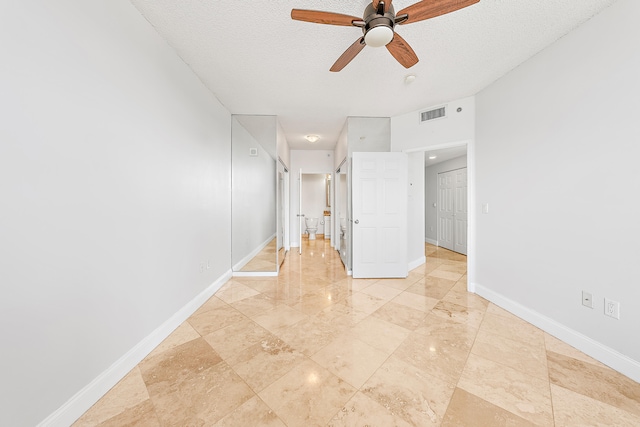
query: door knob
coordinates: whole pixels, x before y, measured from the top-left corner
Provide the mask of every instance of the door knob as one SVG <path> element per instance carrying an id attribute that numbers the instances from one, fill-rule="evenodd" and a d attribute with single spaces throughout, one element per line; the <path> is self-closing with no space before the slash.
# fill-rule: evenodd
<path id="1" fill-rule="evenodd" d="M 354 222 L 356 223 L 354 224 L 359 224 L 359 220 L 356 219 Z"/>

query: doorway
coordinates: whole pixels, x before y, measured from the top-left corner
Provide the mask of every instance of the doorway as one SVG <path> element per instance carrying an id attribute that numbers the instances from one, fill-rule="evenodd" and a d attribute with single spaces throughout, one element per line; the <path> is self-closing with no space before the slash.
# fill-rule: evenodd
<path id="1" fill-rule="evenodd" d="M 469 196 L 467 174 L 468 169 L 467 158 L 467 146 L 461 146 L 443 149 L 425 151 L 425 242 L 440 247 L 467 255 L 468 217 L 468 200 Z"/>
<path id="2" fill-rule="evenodd" d="M 300 243 L 305 239 L 315 238 L 317 240 L 330 239 L 331 233 L 331 198 L 330 189 L 331 175 L 315 173 L 307 174 L 300 171 L 299 199 L 300 203 L 298 216 L 299 220 L 300 239 Z M 300 254 L 302 251 L 302 244 L 300 244 Z"/>

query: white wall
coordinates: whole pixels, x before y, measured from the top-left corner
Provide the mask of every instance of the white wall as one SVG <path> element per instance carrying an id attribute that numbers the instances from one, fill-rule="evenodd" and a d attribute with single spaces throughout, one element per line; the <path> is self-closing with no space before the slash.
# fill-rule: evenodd
<path id="1" fill-rule="evenodd" d="M 348 126 L 348 122 L 346 122 L 340 134 L 334 150 L 334 165 L 333 170 L 335 171 L 340 165 L 347 157 L 348 153 L 348 145 L 347 141 L 348 131 L 347 133 Z"/>
<path id="2" fill-rule="evenodd" d="M 291 246 L 295 247 L 299 247 L 299 240 L 300 234 L 299 223 L 297 215 L 299 212 L 299 199 L 300 183 L 298 177 L 300 169 L 306 174 L 325 174 L 334 172 L 334 152 L 330 150 L 290 150 L 291 165 L 290 182 L 290 208 L 289 212 L 290 222 L 290 238 Z"/>
<path id="3" fill-rule="evenodd" d="M 277 180 L 276 169 L 276 162 L 265 149 L 234 116 L 232 120 L 232 236 L 232 265 L 235 270 L 240 270 L 249 259 L 246 258 L 263 247 L 265 243 L 271 240 L 276 233 L 277 196 L 276 191 Z M 250 156 L 250 148 L 256 148 L 257 156 Z M 275 146 L 276 135 L 274 131 L 273 140 Z"/>
<path id="4" fill-rule="evenodd" d="M 347 141 L 348 155 L 350 158 L 353 152 L 390 152 L 391 133 L 390 126 L 390 118 L 380 117 L 349 117 L 347 120 Z"/>
<path id="5" fill-rule="evenodd" d="M 467 156 L 465 155 L 426 167 L 425 172 L 425 179 L 426 185 L 425 190 L 425 241 L 436 244 L 437 240 L 437 207 L 434 207 L 434 203 L 437 203 L 437 174 L 463 168 L 467 166 Z"/>
<path id="6" fill-rule="evenodd" d="M 489 202 L 489 214 L 477 216 L 477 274 L 475 278 L 478 292 L 521 315 L 640 382 L 640 296 L 640 245 L 640 217 L 638 161 L 640 157 L 640 104 L 638 98 L 640 67 L 640 3 L 633 0 L 620 0 L 477 95 L 476 177 L 478 205 Z M 604 296 L 620 302 L 620 321 L 604 316 Z M 595 309 L 581 306 L 581 290 L 592 292 Z"/>
<path id="7" fill-rule="evenodd" d="M 1 196 L 0 223 L 0 335 L 3 339 L 0 354 L 0 426 L 32 426 L 46 418 L 230 269 L 230 116 L 128 1 L 33 0 L 3 3 L 0 18 L 0 38 L 3 42 L 0 76 L 0 192 Z M 209 261 L 211 267 L 200 272 L 200 264 Z"/>
<path id="8" fill-rule="evenodd" d="M 446 117 L 421 123 L 419 119 L 421 111 L 426 111 L 440 106 L 429 107 L 391 118 L 391 151 L 403 151 L 422 148 L 424 147 L 473 140 L 475 132 L 475 102 L 473 96 L 463 99 L 452 101 L 446 104 Z M 460 108 L 460 113 L 456 110 Z"/>

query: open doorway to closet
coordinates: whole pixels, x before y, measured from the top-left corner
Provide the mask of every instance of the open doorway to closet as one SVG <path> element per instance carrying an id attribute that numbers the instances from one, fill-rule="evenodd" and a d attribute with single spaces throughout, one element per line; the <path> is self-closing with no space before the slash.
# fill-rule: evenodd
<path id="1" fill-rule="evenodd" d="M 467 164 L 467 145 L 458 147 L 426 151 L 425 156 L 425 242 L 429 244 L 465 255 L 467 254 L 468 203 Z"/>

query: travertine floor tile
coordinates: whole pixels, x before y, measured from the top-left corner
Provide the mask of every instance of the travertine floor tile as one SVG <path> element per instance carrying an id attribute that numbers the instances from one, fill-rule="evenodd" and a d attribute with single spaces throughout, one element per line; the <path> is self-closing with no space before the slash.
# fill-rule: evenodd
<path id="1" fill-rule="evenodd" d="M 408 423 L 398 416 L 391 413 L 391 411 L 360 392 L 358 392 L 334 417 L 326 427 L 351 427 L 374 426 L 397 427 L 410 427 L 413 425 Z"/>
<path id="2" fill-rule="evenodd" d="M 279 334 L 280 338 L 297 350 L 308 356 L 311 356 L 334 340 L 351 325 L 347 323 L 331 323 L 324 320 L 324 316 L 313 316 L 302 320 L 283 330 Z"/>
<path id="3" fill-rule="evenodd" d="M 410 334 L 394 353 L 396 357 L 441 380 L 455 384 L 462 372 L 469 353 L 471 349 L 472 335 L 468 335 L 463 331 L 456 331 L 456 327 L 460 328 L 459 324 L 451 323 L 434 325 L 429 330 L 425 329 L 421 334 L 417 331 Z"/>
<path id="4" fill-rule="evenodd" d="M 411 308 L 422 311 L 426 313 L 430 312 L 432 309 L 439 301 L 438 299 L 428 297 L 409 292 L 403 292 L 400 294 L 391 301 L 392 302 Z"/>
<path id="5" fill-rule="evenodd" d="M 283 305 L 284 302 L 276 300 L 262 293 L 260 294 L 240 300 L 231 304 L 231 306 L 248 317 L 253 317 L 275 308 L 279 305 Z"/>
<path id="6" fill-rule="evenodd" d="M 490 403 L 483 399 L 460 388 L 456 388 L 442 423 L 442 427 L 535 427 L 535 424 L 504 409 Z"/>
<path id="7" fill-rule="evenodd" d="M 544 334 L 540 329 L 513 315 L 509 317 L 497 316 L 488 312 L 486 312 L 480 327 L 480 333 L 489 332 L 512 340 L 521 341 L 528 344 L 540 347 L 544 347 Z"/>
<path id="8" fill-rule="evenodd" d="M 377 371 L 365 384 L 362 388 L 362 392 L 390 411 L 392 415 L 400 417 L 411 426 L 439 426 L 445 413 L 454 389 L 452 384 L 429 375 L 423 371 L 392 356 Z"/>
<path id="9" fill-rule="evenodd" d="M 312 356 L 313 360 L 350 384 L 358 389 L 362 385 L 388 357 L 388 353 L 377 349 L 356 338 L 351 334 L 343 334 L 331 343 Z"/>
<path id="10" fill-rule="evenodd" d="M 315 362 L 308 360 L 294 368 L 290 372 L 258 394 L 289 427 L 325 426 L 333 417 L 352 397 L 356 393 L 356 389 Z"/>
<path id="11" fill-rule="evenodd" d="M 258 291 L 252 288 L 241 283 L 231 281 L 226 284 L 216 293 L 216 297 L 229 304 L 233 303 L 252 296 L 258 295 L 260 293 Z"/>
<path id="12" fill-rule="evenodd" d="M 166 351 L 141 363 L 140 369 L 158 416 L 162 425 L 200 425 L 213 424 L 253 396 L 254 394 L 242 379 L 220 357 L 204 339 L 200 338 Z"/>
<path id="13" fill-rule="evenodd" d="M 552 384 L 551 389 L 553 401 L 554 413 L 557 426 L 578 426 L 583 427 L 594 426 L 603 427 L 615 425 L 617 427 L 635 427 L 640 426 L 640 416 L 600 401 Z"/>
<path id="14" fill-rule="evenodd" d="M 479 327 L 484 315 L 484 311 L 470 308 L 447 301 L 442 300 L 432 309 L 431 314 L 452 320 L 459 323 L 465 323 L 474 328 L 478 328 Z"/>
<path id="15" fill-rule="evenodd" d="M 136 367 L 130 372 L 117 384 L 95 405 L 82 416 L 74 425 L 74 427 L 87 426 L 93 426 L 97 425 L 134 408 L 138 405 L 148 401 L 149 395 L 141 374 L 139 368 Z M 133 412 L 140 412 L 138 410 Z"/>
<path id="16" fill-rule="evenodd" d="M 232 324 L 236 323 L 244 319 L 244 315 L 215 296 L 211 298 L 192 315 L 188 320 L 192 327 L 202 336 L 203 336 Z"/>
<path id="17" fill-rule="evenodd" d="M 609 369 L 594 365 L 553 352 L 547 351 L 550 383 L 584 395 L 618 408 L 640 416 L 640 384 L 635 382 L 621 374 Z"/>
<path id="18" fill-rule="evenodd" d="M 216 423 L 214 427 L 237 427 L 244 426 L 277 427 L 287 427 L 280 419 L 273 410 L 268 407 L 259 397 L 255 396 Z"/>
<path id="19" fill-rule="evenodd" d="M 275 336 L 272 335 L 249 347 L 237 356 L 232 363 L 233 368 L 255 392 L 259 392 L 267 386 L 285 374 L 298 364 L 302 363 L 305 359 L 303 354 Z"/>
<path id="20" fill-rule="evenodd" d="M 545 346 L 547 351 L 556 353 L 575 359 L 598 366 L 602 368 L 608 369 L 608 367 L 600 362 L 590 357 L 566 343 L 565 343 L 554 337 L 546 333 L 544 333 Z"/>
<path id="21" fill-rule="evenodd" d="M 387 286 L 380 281 L 379 281 L 364 289 L 360 292 L 362 293 L 376 297 L 386 301 L 388 301 L 392 299 L 402 292 L 402 290 Z"/>
<path id="22" fill-rule="evenodd" d="M 441 426 L 479 427 L 580 426 L 640 426 L 640 385 L 479 296 L 467 292 L 466 256 L 426 244 L 427 263 L 411 271 L 406 279 L 355 279 L 346 275 L 338 254 L 325 240 L 305 241 L 303 255 L 288 255 L 278 277 L 235 277 L 226 284 L 73 425 L 77 426 L 150 427 L 166 426 L 265 427 L 323 426 Z"/>
<path id="23" fill-rule="evenodd" d="M 397 289 L 403 291 L 413 284 L 419 280 L 424 278 L 424 273 L 419 274 L 413 271 L 409 273 L 408 278 L 381 279 L 376 283 L 389 287 Z"/>
<path id="24" fill-rule="evenodd" d="M 393 301 L 390 301 L 374 312 L 372 316 L 400 326 L 408 330 L 414 330 L 422 325 L 425 318 L 427 314 L 423 311 L 411 308 Z"/>
<path id="25" fill-rule="evenodd" d="M 147 359 L 167 350 L 195 339 L 200 338 L 200 334 L 187 322 L 184 322 L 173 332 L 147 356 Z"/>
<path id="26" fill-rule="evenodd" d="M 521 341 L 516 341 L 493 334 L 489 332 L 478 333 L 471 353 L 485 358 L 512 368 L 544 381 L 548 380 L 547 358 L 545 350 L 539 346 L 530 345 Z"/>
<path id="27" fill-rule="evenodd" d="M 428 274 L 428 276 L 433 277 L 455 281 L 457 281 L 462 277 L 463 273 L 461 272 L 455 272 L 444 269 L 442 265 L 437 268 Z"/>
<path id="28" fill-rule="evenodd" d="M 364 312 L 342 302 L 335 304 L 328 307 L 314 316 L 315 317 L 329 323 L 336 328 L 347 328 L 355 325 L 370 315 L 370 313 Z"/>
<path id="29" fill-rule="evenodd" d="M 160 427 L 161 425 L 156 414 L 154 407 L 150 400 L 147 400 L 133 407 L 127 409 L 121 413 L 99 424 L 100 427 Z"/>
<path id="30" fill-rule="evenodd" d="M 277 334 L 281 328 L 285 328 L 294 324 L 306 318 L 308 316 L 286 305 L 280 305 L 273 309 L 254 316 L 252 320 L 264 328 L 273 333 Z"/>
<path id="31" fill-rule="evenodd" d="M 477 396 L 481 396 L 485 400 L 535 424 L 542 426 L 554 426 L 549 382 L 538 379 L 506 366 L 478 356 L 472 353 L 465 367 L 462 375 L 458 383 L 458 387 Z"/>
<path id="32" fill-rule="evenodd" d="M 244 318 L 238 322 L 204 336 L 204 338 L 219 355 L 231 365 L 236 361 L 239 354 L 253 345 L 271 337 L 271 333 L 248 318 Z"/>
<path id="33" fill-rule="evenodd" d="M 443 297 L 442 301 L 450 302 L 459 305 L 484 312 L 486 311 L 489 303 L 483 298 L 477 295 L 467 292 L 465 284 L 458 281 L 450 291 Z"/>
<path id="34" fill-rule="evenodd" d="M 389 355 L 408 337 L 411 331 L 395 324 L 388 322 L 383 319 L 374 316 L 375 314 L 368 317 L 349 330 L 349 333 L 367 344 L 384 352 Z"/>
<path id="35" fill-rule="evenodd" d="M 456 282 L 452 280 L 436 277 L 428 276 L 424 279 L 420 280 L 405 290 L 409 292 L 440 300 L 449 292 Z"/>

